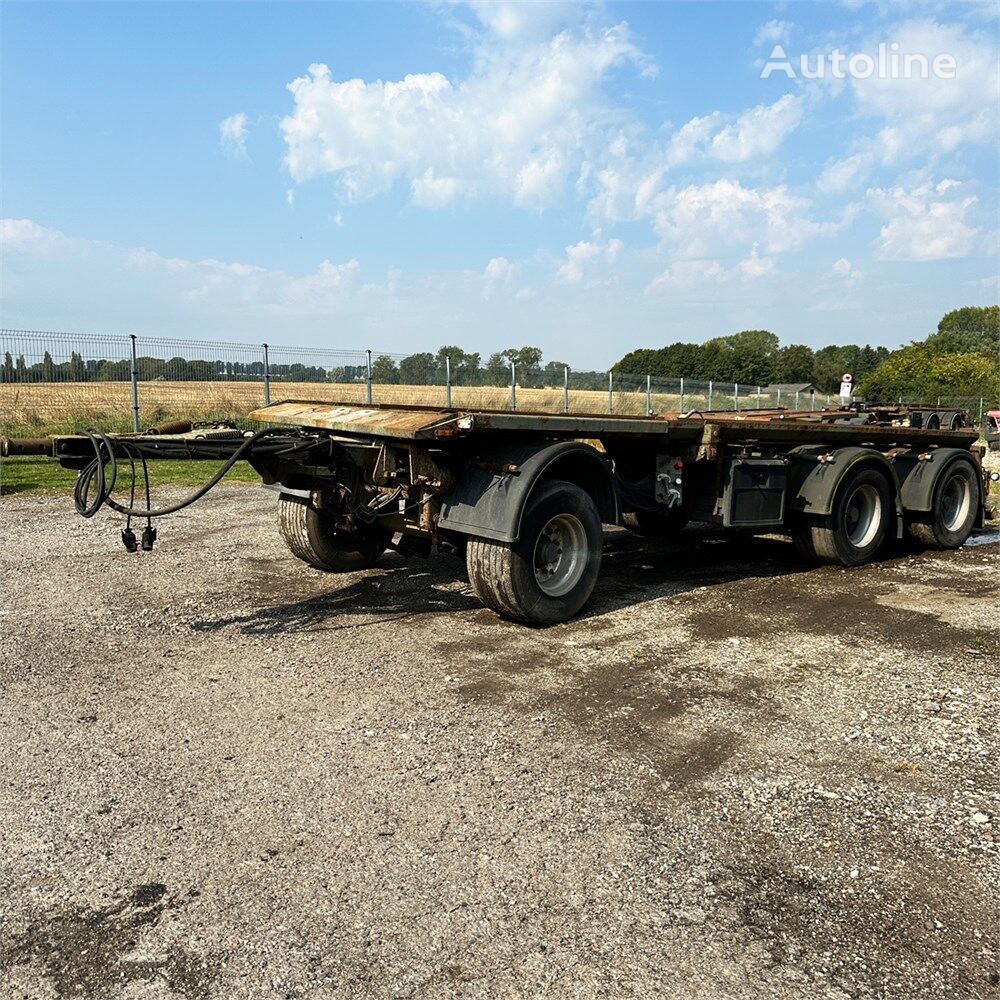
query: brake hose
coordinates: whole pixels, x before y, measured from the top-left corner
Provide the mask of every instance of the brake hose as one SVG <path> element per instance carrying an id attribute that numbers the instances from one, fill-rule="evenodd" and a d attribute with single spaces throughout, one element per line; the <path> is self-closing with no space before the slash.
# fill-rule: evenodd
<path id="1" fill-rule="evenodd" d="M 238 449 L 226 460 L 213 477 L 191 495 L 176 504 L 155 510 L 150 509 L 148 486 L 148 470 L 144 469 L 147 487 L 146 509 L 135 508 L 130 505 L 126 507 L 113 500 L 111 496 L 117 477 L 117 460 L 112 442 L 104 431 L 93 429 L 84 430 L 83 434 L 92 444 L 95 458 L 81 471 L 74 490 L 74 502 L 77 512 L 85 518 L 93 517 L 105 504 L 114 511 L 129 517 L 150 518 L 166 516 L 181 510 L 197 501 L 217 485 L 226 474 L 252 447 L 260 438 L 282 432 L 277 428 L 263 428 L 244 440 Z M 105 473 L 105 464 L 110 466 L 110 480 Z M 136 448 L 145 465 L 145 458 L 140 448 Z M 89 498 L 93 487 L 95 491 L 93 501 Z M 126 455 L 132 458 L 126 446 Z"/>

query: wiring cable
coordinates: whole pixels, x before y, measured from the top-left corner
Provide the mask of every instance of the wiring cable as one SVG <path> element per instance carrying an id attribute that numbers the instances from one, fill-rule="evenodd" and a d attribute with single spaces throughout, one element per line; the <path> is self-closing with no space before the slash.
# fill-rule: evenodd
<path id="1" fill-rule="evenodd" d="M 80 474 L 74 490 L 74 502 L 77 512 L 86 519 L 92 517 L 105 505 L 125 516 L 145 518 L 150 531 L 152 518 L 167 516 L 189 506 L 204 496 L 263 438 L 285 432 L 277 428 L 263 428 L 245 439 L 208 481 L 183 500 L 157 510 L 151 509 L 148 468 L 143 448 L 130 441 L 123 449 L 130 460 L 135 461 L 129 453 L 129 446 L 134 447 L 142 462 L 145 482 L 146 508 L 134 508 L 134 494 L 127 507 L 112 499 L 111 495 L 117 479 L 118 465 L 115 448 L 107 434 L 97 429 L 84 430 L 83 435 L 91 442 L 95 456 Z M 110 468 L 110 477 L 105 470 L 106 466 Z"/>

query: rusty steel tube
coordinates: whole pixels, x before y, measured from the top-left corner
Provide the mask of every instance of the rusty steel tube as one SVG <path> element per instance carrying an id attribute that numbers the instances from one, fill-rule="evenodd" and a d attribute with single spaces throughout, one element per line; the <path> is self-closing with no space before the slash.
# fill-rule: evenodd
<path id="1" fill-rule="evenodd" d="M 7 457 L 8 456 L 52 455 L 54 438 L 49 437 L 44 438 L 0 438 L 0 455 Z"/>

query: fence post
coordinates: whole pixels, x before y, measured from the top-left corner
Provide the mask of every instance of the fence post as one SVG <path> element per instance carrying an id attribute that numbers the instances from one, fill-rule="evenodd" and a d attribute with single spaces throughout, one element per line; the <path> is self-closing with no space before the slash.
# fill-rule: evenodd
<path id="1" fill-rule="evenodd" d="M 368 405 L 371 405 L 373 401 L 372 384 L 372 364 L 371 359 L 372 353 L 369 348 L 367 352 L 366 389 L 366 401 Z"/>
<path id="2" fill-rule="evenodd" d="M 776 408 L 780 408 L 781 392 L 778 388 L 776 395 Z"/>
<path id="3" fill-rule="evenodd" d="M 979 414 L 979 424 L 982 425 L 984 408 L 984 397 L 980 397 Z"/>
<path id="4" fill-rule="evenodd" d="M 738 411 L 738 403 L 739 399 L 738 392 L 738 383 L 734 383 L 734 411 Z"/>
<path id="5" fill-rule="evenodd" d="M 758 384 L 757 389 L 757 409 L 761 409 L 761 388 Z M 780 398 L 780 390 L 779 392 L 779 400 Z"/>
<path id="6" fill-rule="evenodd" d="M 795 394 L 795 409 L 797 412 L 800 408 L 800 392 L 798 389 Z"/>
<path id="7" fill-rule="evenodd" d="M 646 416 L 652 416 L 651 395 L 651 376 L 647 374 L 646 385 Z"/>
<path id="8" fill-rule="evenodd" d="M 709 379 L 708 388 L 708 402 L 707 407 L 710 412 L 712 410 L 713 400 L 713 381 Z"/>
<path id="9" fill-rule="evenodd" d="M 516 402 L 516 363 L 511 361 L 511 410 L 515 412 L 517 407 Z"/>
<path id="10" fill-rule="evenodd" d="M 684 413 L 685 393 L 685 381 L 682 376 L 680 379 L 679 406 L 679 412 Z"/>
<path id="11" fill-rule="evenodd" d="M 131 395 L 132 413 L 133 431 L 138 434 L 140 427 L 139 415 L 138 382 L 137 353 L 136 342 L 137 339 L 135 334 L 130 334 L 131 346 Z"/>
<path id="12" fill-rule="evenodd" d="M 941 402 L 941 397 L 939 396 L 938 395 L 936 405 L 939 409 L 940 408 Z"/>
<path id="13" fill-rule="evenodd" d="M 609 370 L 608 375 L 608 412 L 610 415 L 613 411 L 613 372 Z"/>
<path id="14" fill-rule="evenodd" d="M 568 366 L 564 366 L 563 406 L 563 413 L 569 413 L 569 380 L 568 375 L 569 371 Z"/>
<path id="15" fill-rule="evenodd" d="M 268 343 L 263 343 L 263 381 L 264 399 L 265 405 L 270 405 L 271 400 L 270 393 L 269 364 L 269 352 Z"/>
<path id="16" fill-rule="evenodd" d="M 450 356 L 446 355 L 445 361 L 446 365 L 446 408 L 452 408 L 452 386 L 451 379 Z"/>

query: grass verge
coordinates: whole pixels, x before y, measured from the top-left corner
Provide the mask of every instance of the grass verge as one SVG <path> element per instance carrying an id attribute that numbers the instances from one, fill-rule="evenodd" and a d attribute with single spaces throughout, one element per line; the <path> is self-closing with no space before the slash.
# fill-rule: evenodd
<path id="1" fill-rule="evenodd" d="M 0 459 L 0 496 L 25 493 L 45 492 L 68 493 L 72 491 L 77 477 L 76 470 L 64 469 L 55 459 L 38 456 L 17 456 Z M 158 487 L 167 485 L 196 487 L 202 484 L 212 476 L 221 463 L 211 461 L 153 460 L 149 462 L 151 488 L 154 492 Z M 247 462 L 238 462 L 223 481 L 256 483 L 261 480 Z M 120 463 L 116 494 L 124 493 L 127 500 L 131 479 L 130 466 Z M 141 474 L 137 483 L 137 491 L 142 489 Z"/>

